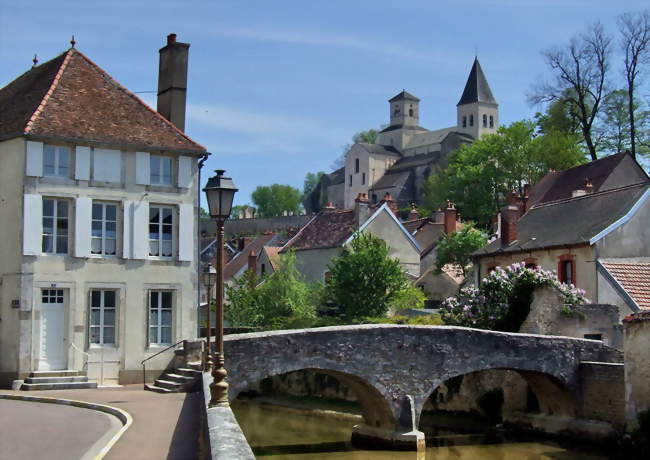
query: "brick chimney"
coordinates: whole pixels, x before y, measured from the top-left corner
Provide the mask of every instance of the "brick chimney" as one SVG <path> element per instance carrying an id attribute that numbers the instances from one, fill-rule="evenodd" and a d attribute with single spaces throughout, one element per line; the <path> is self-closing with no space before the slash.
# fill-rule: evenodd
<path id="1" fill-rule="evenodd" d="M 190 44 L 177 42 L 176 35 L 172 33 L 167 36 L 167 45 L 159 50 L 160 55 L 159 60 L 157 111 L 164 117 L 175 125 L 179 130 L 184 131 L 185 127 L 186 100 L 188 65 L 188 57 Z"/>
<path id="2" fill-rule="evenodd" d="M 399 218 L 399 214 L 397 204 L 395 200 L 393 198 L 390 193 L 387 192 L 384 196 L 380 203 L 380 207 L 383 203 L 387 203 L 389 208 L 392 210 L 395 215 Z"/>
<path id="3" fill-rule="evenodd" d="M 507 246 L 517 239 L 517 222 L 520 216 L 520 210 L 518 206 L 511 204 L 502 207 L 500 223 L 501 221 L 500 230 L 501 246 Z"/>
<path id="4" fill-rule="evenodd" d="M 355 209 L 354 207 L 355 215 L 355 219 L 357 228 L 364 224 L 368 218 L 370 214 L 370 203 L 368 197 L 366 193 L 359 193 L 355 201 Z"/>
<path id="5" fill-rule="evenodd" d="M 420 218 L 420 214 L 418 211 L 415 203 L 411 203 L 411 209 L 408 216 L 408 220 L 416 220 Z"/>
<path id="6" fill-rule="evenodd" d="M 322 207 L 322 211 L 325 212 L 332 211 L 336 209 L 333 203 L 332 202 L 328 202 Z"/>
<path id="7" fill-rule="evenodd" d="M 592 181 L 588 178 L 586 179 L 585 188 L 585 192 L 588 194 L 593 193 L 593 185 Z"/>
<path id="8" fill-rule="evenodd" d="M 444 211 L 444 230 L 445 234 L 451 234 L 455 232 L 457 228 L 457 210 L 454 205 L 451 201 L 447 201 L 446 207 Z"/>
<path id="9" fill-rule="evenodd" d="M 256 273 L 257 269 L 257 258 L 258 258 L 256 253 L 254 250 L 249 253 L 248 260 L 248 269 Z"/>

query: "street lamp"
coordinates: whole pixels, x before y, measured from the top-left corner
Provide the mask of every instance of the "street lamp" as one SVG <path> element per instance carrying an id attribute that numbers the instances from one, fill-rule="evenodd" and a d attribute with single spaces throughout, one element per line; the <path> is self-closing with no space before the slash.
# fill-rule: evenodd
<path id="1" fill-rule="evenodd" d="M 204 269 L 201 273 L 201 282 L 206 288 L 207 318 L 206 350 L 204 361 L 204 371 L 208 372 L 211 368 L 211 350 L 210 346 L 211 326 L 211 310 L 212 288 L 216 283 L 217 273 L 213 265 L 209 263 L 204 266 Z"/>
<path id="2" fill-rule="evenodd" d="M 210 385 L 211 399 L 209 406 L 228 405 L 228 385 L 225 379 L 227 373 L 224 367 L 223 328 L 223 260 L 224 236 L 224 222 L 230 216 L 234 195 L 238 190 L 231 178 L 223 177 L 225 170 L 215 170 L 216 175 L 210 178 L 203 190 L 206 194 L 210 216 L 217 222 L 217 236 L 216 271 L 217 275 L 216 284 L 216 312 L 217 328 L 215 341 L 216 345 L 216 355 L 213 361 L 212 372 L 213 381 Z"/>

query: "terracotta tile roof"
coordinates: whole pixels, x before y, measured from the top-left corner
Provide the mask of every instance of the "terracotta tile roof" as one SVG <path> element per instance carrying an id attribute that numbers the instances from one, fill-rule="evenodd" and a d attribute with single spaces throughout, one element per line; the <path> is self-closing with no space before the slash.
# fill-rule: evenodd
<path id="1" fill-rule="evenodd" d="M 224 267 L 224 280 L 230 280 L 244 267 L 248 265 L 248 257 L 253 250 L 258 255 L 264 247 L 272 242 L 278 235 L 270 233 L 272 234 L 267 234 L 261 235 L 256 238 L 241 251 L 232 258 Z"/>
<path id="2" fill-rule="evenodd" d="M 650 310 L 650 260 L 647 262 L 615 261 L 609 261 L 601 261 L 602 264 L 640 308 Z"/>
<path id="3" fill-rule="evenodd" d="M 146 149 L 167 150 L 192 153 L 203 153 L 207 149 L 194 141 L 116 81 L 78 50 L 72 48 L 55 58 L 28 71 L 0 90 L 0 139 L 29 134 L 35 137 L 53 138 Z"/>
<path id="4" fill-rule="evenodd" d="M 352 234 L 356 229 L 356 224 L 354 210 L 326 210 L 318 214 L 308 223 L 282 248 L 280 252 L 285 252 L 291 248 L 298 250 L 305 249 L 327 248 L 340 247 Z"/>
<path id="5" fill-rule="evenodd" d="M 267 255 L 267 257 L 273 269 L 273 270 L 277 270 L 278 266 L 279 256 L 280 258 L 279 252 L 281 248 L 282 247 L 272 246 L 265 246 L 263 249 Z"/>

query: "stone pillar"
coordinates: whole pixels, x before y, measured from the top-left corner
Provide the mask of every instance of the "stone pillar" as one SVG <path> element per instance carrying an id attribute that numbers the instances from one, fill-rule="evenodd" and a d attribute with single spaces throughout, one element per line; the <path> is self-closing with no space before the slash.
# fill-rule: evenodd
<path id="1" fill-rule="evenodd" d="M 376 427 L 365 424 L 355 425 L 352 430 L 352 436 L 351 440 L 354 445 L 360 447 L 369 446 L 373 448 L 381 447 L 390 450 L 409 450 L 417 452 L 417 460 L 425 460 L 425 435 L 417 429 L 416 416 L 414 405 L 413 397 L 409 395 L 405 395 L 402 400 L 395 418 L 396 420 L 394 426 L 380 426 Z"/>
<path id="2" fill-rule="evenodd" d="M 644 311 L 629 316 L 624 319 L 624 344 L 625 390 L 627 431 L 634 430 L 638 425 L 637 414 L 642 411 L 650 409 L 650 311 Z"/>

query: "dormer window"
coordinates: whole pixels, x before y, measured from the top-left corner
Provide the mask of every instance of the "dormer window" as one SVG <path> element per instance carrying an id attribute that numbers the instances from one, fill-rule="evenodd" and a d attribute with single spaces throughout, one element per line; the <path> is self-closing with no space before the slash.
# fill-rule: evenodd
<path id="1" fill-rule="evenodd" d="M 474 126 L 474 118 L 472 113 L 469 117 L 469 125 L 470 127 Z"/>
<path id="2" fill-rule="evenodd" d="M 482 115 L 482 120 L 483 128 L 487 128 L 488 124 L 487 119 L 487 115 L 485 114 Z"/>
<path id="3" fill-rule="evenodd" d="M 468 117 L 464 116 L 462 118 L 462 127 L 465 128 L 467 127 L 467 118 Z"/>
<path id="4" fill-rule="evenodd" d="M 70 170 L 70 148 L 62 146 L 45 145 L 43 149 L 43 175 L 51 177 L 68 177 Z"/>
<path id="5" fill-rule="evenodd" d="M 491 116 L 489 116 L 489 126 L 490 128 L 494 128 L 494 118 L 491 114 Z"/>

